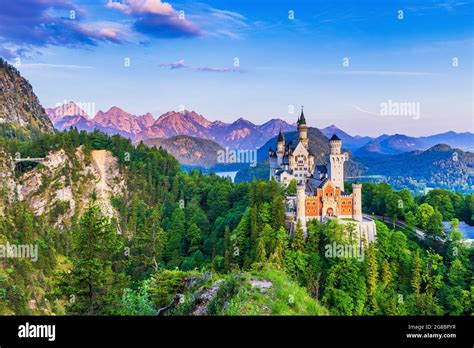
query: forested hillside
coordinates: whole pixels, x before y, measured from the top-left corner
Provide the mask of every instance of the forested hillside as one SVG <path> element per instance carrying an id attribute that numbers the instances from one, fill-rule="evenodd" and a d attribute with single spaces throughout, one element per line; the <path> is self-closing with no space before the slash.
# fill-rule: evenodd
<path id="1" fill-rule="evenodd" d="M 89 133 L 72 131 L 42 135 L 32 140 L 0 139 L 2 180 L 0 190 L 9 193 L 0 213 L 0 244 L 38 245 L 38 259 L 2 257 L 0 265 L 0 314 L 171 315 L 395 315 L 437 314 L 472 315 L 472 253 L 456 228 L 456 220 L 448 237 L 439 228 L 442 218 L 472 219 L 472 196 L 456 196 L 456 206 L 451 210 L 446 199 L 435 194 L 415 200 L 408 192 L 375 185 L 364 187 L 365 210 L 378 207 L 377 213 L 414 219 L 406 230 L 398 230 L 377 221 L 377 242 L 364 247 L 361 257 L 343 257 L 327 254 L 328 246 L 335 244 L 357 246 L 349 224 L 342 226 L 332 219 L 326 223 L 310 222 L 306 240 L 300 226 L 291 237 L 285 229 L 284 190 L 275 182 L 261 181 L 233 184 L 230 180 L 192 170 L 189 175 L 181 172 L 177 161 L 163 150 L 131 144 L 129 140 L 116 135 L 111 137 L 97 131 Z M 40 173 L 44 184 L 37 184 L 30 197 L 39 197 L 49 204 L 45 209 L 31 209 L 32 198 L 24 199 L 17 195 L 18 185 L 33 173 Z M 51 167 L 51 163 L 11 162 L 13 156 L 49 158 L 63 151 L 71 164 L 66 167 Z M 90 190 L 71 190 L 71 200 L 82 204 L 64 206 L 54 192 L 77 185 L 88 177 Z M 99 149 L 109 153 L 110 171 L 87 171 Z M 112 174 L 124 182 L 124 189 L 102 191 L 104 178 Z M 420 241 L 411 230 L 416 224 L 431 232 L 426 240 Z M 103 202 L 109 200 L 115 214 L 104 214 Z M 67 186 L 61 176 L 69 180 Z"/>

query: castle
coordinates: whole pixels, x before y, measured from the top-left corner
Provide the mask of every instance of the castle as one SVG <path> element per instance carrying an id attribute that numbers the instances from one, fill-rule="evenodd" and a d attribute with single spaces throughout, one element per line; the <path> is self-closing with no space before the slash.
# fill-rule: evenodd
<path id="1" fill-rule="evenodd" d="M 306 223 L 312 219 L 317 219 L 322 222 L 330 218 L 337 218 L 338 222 L 344 224 L 352 223 L 359 235 L 359 240 L 374 241 L 376 234 L 375 224 L 373 220 L 363 218 L 362 211 L 362 185 L 358 183 L 352 183 L 352 193 L 344 193 L 344 162 L 348 160 L 348 153 L 342 153 L 342 141 L 335 134 L 329 139 L 330 154 L 326 156 L 326 163 L 320 164 L 315 164 L 315 158 L 309 149 L 308 130 L 303 110 L 297 122 L 298 138 L 296 146 L 292 146 L 292 142 L 286 143 L 283 134 L 279 132 L 276 149 L 269 148 L 270 180 L 274 179 L 286 187 L 294 180 L 297 182 L 296 196 L 286 196 L 286 203 L 287 216 L 290 221 L 290 231 L 293 231 L 298 220 L 306 234 Z"/>

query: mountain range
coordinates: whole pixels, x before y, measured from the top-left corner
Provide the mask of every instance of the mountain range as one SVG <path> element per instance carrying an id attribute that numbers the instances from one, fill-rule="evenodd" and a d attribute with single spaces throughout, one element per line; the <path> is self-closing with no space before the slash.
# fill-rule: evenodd
<path id="1" fill-rule="evenodd" d="M 448 144 L 452 147 L 459 148 L 468 151 L 474 151 L 474 134 L 469 132 L 461 133 L 451 131 L 444 133 L 422 137 L 412 137 L 401 134 L 388 135 L 384 134 L 370 141 L 355 151 L 355 155 L 359 157 L 377 157 L 380 155 L 394 155 L 417 150 L 426 150 L 438 144 Z"/>
<path id="2" fill-rule="evenodd" d="M 115 106 L 106 111 L 99 111 L 92 118 L 73 102 L 53 108 L 49 108 L 45 110 L 57 130 L 64 130 L 74 126 L 80 130 L 90 131 L 94 129 L 98 129 L 108 134 L 119 134 L 136 142 L 147 139 L 159 138 L 163 139 L 183 135 L 211 140 L 223 147 L 246 149 L 258 149 L 275 136 L 281 131 L 285 133 L 295 131 L 297 126 L 280 119 L 272 119 L 261 125 L 257 125 L 243 118 L 238 119 L 230 124 L 219 121 L 210 121 L 203 116 L 194 111 L 185 110 L 180 112 L 170 111 L 160 116 L 156 119 L 149 113 L 139 116 L 133 115 Z M 450 132 L 420 137 L 413 137 L 401 134 L 384 134 L 375 138 L 367 136 L 353 136 L 333 125 L 320 129 L 323 135 L 328 138 L 335 134 L 343 141 L 343 146 L 359 157 L 371 157 L 381 155 L 391 155 L 418 150 L 425 150 L 437 144 L 443 143 L 467 151 L 474 151 L 474 134 L 469 132 L 462 133 Z"/>
<path id="3" fill-rule="evenodd" d="M 280 129 L 284 132 L 294 130 L 295 126 L 280 119 L 272 119 L 261 125 L 257 125 L 247 120 L 240 118 L 231 124 L 218 121 L 211 122 L 196 112 L 185 110 L 178 112 L 170 111 L 160 116 L 155 120 L 152 115 L 148 113 L 140 116 L 133 115 L 117 107 L 112 107 L 106 111 L 100 111 L 92 118 L 73 102 L 45 110 L 58 130 L 64 130 L 73 127 L 88 131 L 97 129 L 109 134 L 119 134 L 129 138 L 136 142 L 147 139 L 162 138 L 168 138 L 180 135 L 184 135 L 211 140 L 224 147 L 246 149 L 255 149 L 261 146 L 270 138 L 279 133 Z"/>

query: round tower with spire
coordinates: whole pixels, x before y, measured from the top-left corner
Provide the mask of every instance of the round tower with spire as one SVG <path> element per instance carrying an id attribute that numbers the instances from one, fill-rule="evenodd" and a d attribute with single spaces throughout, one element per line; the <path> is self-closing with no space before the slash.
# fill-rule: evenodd
<path id="1" fill-rule="evenodd" d="M 277 150 L 276 152 L 278 160 L 278 165 L 280 165 L 280 167 L 283 163 L 283 159 L 285 150 L 285 141 L 284 136 L 281 131 L 281 127 L 278 135 L 277 146 Z"/>
<path id="2" fill-rule="evenodd" d="M 308 137 L 307 132 L 308 128 L 307 127 L 303 109 L 304 108 L 302 105 L 301 109 L 301 113 L 299 118 L 297 122 L 298 132 L 298 137 L 300 142 L 304 145 L 307 150 L 308 148 Z"/>

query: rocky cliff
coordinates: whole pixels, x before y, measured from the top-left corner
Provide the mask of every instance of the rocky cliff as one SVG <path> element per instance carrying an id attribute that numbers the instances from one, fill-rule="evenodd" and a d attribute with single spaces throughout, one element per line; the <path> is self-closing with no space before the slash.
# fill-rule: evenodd
<path id="1" fill-rule="evenodd" d="M 40 104 L 38 99 L 33 92 L 33 88 L 27 80 L 21 76 L 18 70 L 0 58 L 0 129 L 3 134 L 9 137 L 17 137 L 34 135 L 36 133 L 54 132 L 54 128 L 51 121 Z"/>
<path id="2" fill-rule="evenodd" d="M 0 173 L 2 177 L 0 188 L 3 197 L 9 197 L 10 202 L 15 199 L 28 202 L 29 207 L 35 215 L 48 214 L 54 221 L 55 226 L 60 227 L 70 223 L 72 217 L 76 214 L 81 214 L 84 209 L 94 197 L 105 216 L 117 219 L 118 215 L 111 203 L 111 197 L 122 197 L 126 191 L 126 186 L 124 178 L 119 168 L 117 160 L 111 153 L 105 150 L 94 150 L 86 155 L 80 146 L 72 153 L 68 153 L 63 149 L 49 153 L 47 157 L 36 167 L 15 179 L 13 161 L 10 154 L 0 149 Z M 0 208 L 6 204 L 5 199 Z"/>

